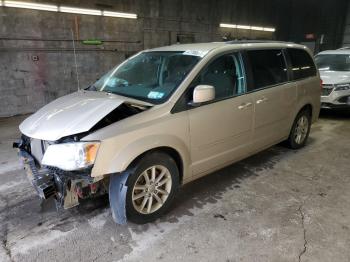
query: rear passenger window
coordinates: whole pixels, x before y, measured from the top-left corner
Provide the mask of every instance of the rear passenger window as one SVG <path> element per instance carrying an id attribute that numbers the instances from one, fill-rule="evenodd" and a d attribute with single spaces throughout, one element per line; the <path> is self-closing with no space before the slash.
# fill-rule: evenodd
<path id="1" fill-rule="evenodd" d="M 254 81 L 254 86 L 249 88 L 250 90 L 263 88 L 267 86 L 279 84 L 287 81 L 287 71 L 285 61 L 282 50 L 268 49 L 270 50 L 258 50 L 246 51 L 250 62 Z"/>
<path id="2" fill-rule="evenodd" d="M 287 51 L 289 55 L 291 62 L 293 75 L 293 79 L 296 80 L 314 76 L 316 75 L 316 69 L 313 61 L 310 55 L 305 51 L 301 49 L 294 49 L 289 48 Z"/>

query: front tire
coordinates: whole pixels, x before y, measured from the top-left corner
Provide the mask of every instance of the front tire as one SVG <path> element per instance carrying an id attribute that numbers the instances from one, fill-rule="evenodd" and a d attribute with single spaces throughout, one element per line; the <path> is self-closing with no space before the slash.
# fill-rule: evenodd
<path id="1" fill-rule="evenodd" d="M 310 132 L 311 124 L 311 113 L 307 110 L 303 110 L 298 113 L 298 114 L 294 121 L 289 137 L 287 141 L 288 147 L 292 148 L 293 149 L 298 149 L 304 146 L 305 146 L 307 140 Z"/>
<path id="2" fill-rule="evenodd" d="M 129 176 L 127 182 L 128 187 L 126 197 L 126 211 L 127 219 L 137 224 L 141 224 L 153 221 L 158 218 L 168 210 L 172 203 L 179 186 L 179 171 L 176 163 L 173 158 L 167 154 L 160 152 L 153 152 L 148 154 L 147 154 L 136 163 L 132 169 L 133 170 Z"/>

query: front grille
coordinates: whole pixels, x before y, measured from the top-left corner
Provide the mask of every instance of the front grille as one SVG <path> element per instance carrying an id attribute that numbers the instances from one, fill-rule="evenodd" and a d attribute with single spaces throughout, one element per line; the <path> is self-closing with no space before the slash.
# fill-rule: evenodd
<path id="1" fill-rule="evenodd" d="M 322 92 L 322 96 L 329 96 L 330 94 L 333 90 L 334 89 L 333 85 L 323 85 Z"/>

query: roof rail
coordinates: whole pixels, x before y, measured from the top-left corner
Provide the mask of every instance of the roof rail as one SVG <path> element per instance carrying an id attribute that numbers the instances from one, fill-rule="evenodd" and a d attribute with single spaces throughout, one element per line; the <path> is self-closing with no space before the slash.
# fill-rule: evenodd
<path id="1" fill-rule="evenodd" d="M 289 43 L 293 44 L 295 43 L 282 41 L 270 40 L 229 40 L 231 41 L 226 41 L 225 44 L 237 44 L 254 43 Z"/>
<path id="2" fill-rule="evenodd" d="M 343 50 L 350 49 L 350 46 L 347 46 L 339 48 L 336 50 Z"/>

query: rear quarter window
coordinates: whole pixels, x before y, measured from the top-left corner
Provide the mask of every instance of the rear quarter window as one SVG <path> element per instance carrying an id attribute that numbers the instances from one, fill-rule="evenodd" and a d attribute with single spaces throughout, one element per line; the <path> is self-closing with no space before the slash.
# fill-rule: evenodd
<path id="1" fill-rule="evenodd" d="M 316 68 L 312 58 L 311 57 L 305 50 L 299 49 L 294 49 L 288 48 L 287 51 L 291 62 L 293 79 L 296 80 L 302 79 L 304 78 L 316 76 Z"/>

